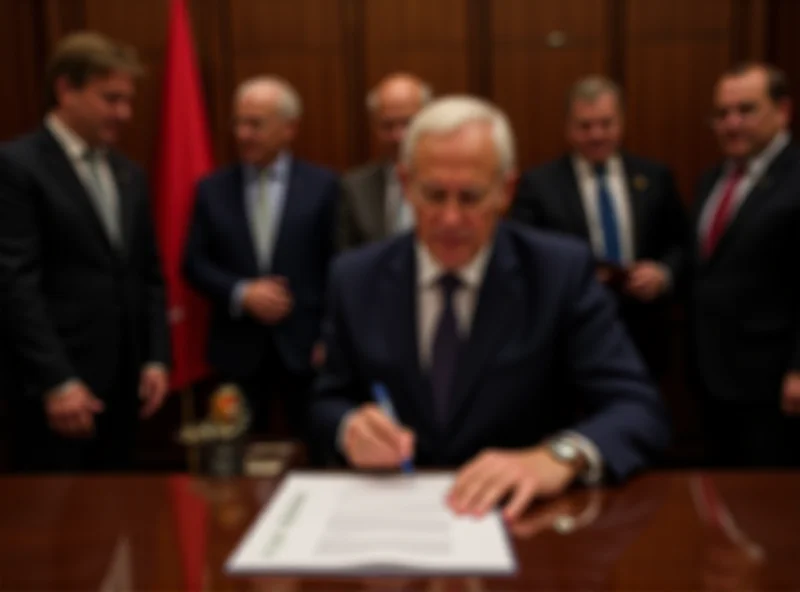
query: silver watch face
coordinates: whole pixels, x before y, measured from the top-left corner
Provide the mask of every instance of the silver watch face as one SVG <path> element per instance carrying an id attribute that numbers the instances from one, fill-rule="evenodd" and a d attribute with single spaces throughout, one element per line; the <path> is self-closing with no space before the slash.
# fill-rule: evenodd
<path id="1" fill-rule="evenodd" d="M 552 442 L 550 447 L 554 455 L 558 458 L 567 462 L 572 462 L 576 461 L 579 455 L 577 448 L 570 442 L 562 440 L 559 440 Z"/>

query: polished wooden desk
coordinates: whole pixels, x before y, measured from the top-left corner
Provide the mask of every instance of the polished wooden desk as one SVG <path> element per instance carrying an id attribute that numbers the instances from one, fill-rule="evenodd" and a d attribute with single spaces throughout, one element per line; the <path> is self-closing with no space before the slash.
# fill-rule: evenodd
<path id="1" fill-rule="evenodd" d="M 254 578 L 229 578 L 221 571 L 224 562 L 260 508 L 271 498 L 279 479 L 215 481 L 179 476 L 84 477 L 9 477 L 0 479 L 0 589 L 5 590 L 306 590 L 423 590 L 438 591 L 523 590 L 800 590 L 800 473 L 752 473 L 652 473 L 616 490 L 577 491 L 560 500 L 535 508 L 513 530 L 521 570 L 514 578 L 408 580 Z"/>

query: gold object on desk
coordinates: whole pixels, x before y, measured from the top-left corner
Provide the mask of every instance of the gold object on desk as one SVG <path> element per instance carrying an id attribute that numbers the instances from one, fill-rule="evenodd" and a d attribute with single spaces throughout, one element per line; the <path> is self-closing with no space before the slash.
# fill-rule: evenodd
<path id="1" fill-rule="evenodd" d="M 241 391 L 237 385 L 230 383 L 222 384 L 211 396 L 208 417 L 199 423 L 188 423 L 182 426 L 179 437 L 181 443 L 199 452 L 199 469 L 201 473 L 217 476 L 230 476 L 242 474 L 244 436 L 250 423 L 250 414 Z"/>

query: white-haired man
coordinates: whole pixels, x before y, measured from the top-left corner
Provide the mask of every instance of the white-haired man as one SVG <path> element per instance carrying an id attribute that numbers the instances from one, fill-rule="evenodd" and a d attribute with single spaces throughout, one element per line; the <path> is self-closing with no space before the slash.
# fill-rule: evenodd
<path id="1" fill-rule="evenodd" d="M 339 215 L 337 243 L 340 249 L 350 248 L 386 238 L 410 229 L 413 224 L 413 215 L 403 195 L 401 184 L 397 172 L 397 164 L 401 144 L 413 116 L 431 100 L 432 94 L 430 86 L 418 77 L 405 73 L 394 73 L 381 80 L 368 94 L 366 103 L 369 111 L 372 130 L 380 153 L 378 160 L 364 165 L 346 173 L 343 178 L 343 189 Z"/>
<path id="2" fill-rule="evenodd" d="M 329 358 L 318 381 L 312 413 L 313 424 L 326 449 L 356 468 L 393 468 L 412 456 L 418 465 L 462 466 L 448 501 L 457 512 L 482 513 L 508 496 L 507 518 L 516 518 L 534 497 L 557 495 L 579 476 L 590 482 L 624 478 L 644 466 L 669 439 L 662 404 L 616 315 L 609 295 L 595 279 L 593 259 L 587 246 L 569 238 L 550 235 L 500 220 L 511 199 L 515 178 L 513 136 L 505 116 L 492 105 L 471 97 L 451 97 L 434 102 L 415 117 L 403 145 L 401 178 L 416 217 L 416 233 L 345 254 L 333 266 L 324 336 Z M 383 384 L 392 399 L 396 417 L 390 418 L 371 402 L 374 386 Z"/>
<path id="3" fill-rule="evenodd" d="M 234 131 L 241 163 L 216 172 L 198 184 L 194 215 L 185 250 L 184 272 L 189 282 L 210 299 L 213 308 L 208 360 L 225 378 L 239 383 L 253 408 L 256 431 L 267 432 L 266 400 L 274 394 L 285 395 L 284 405 L 293 434 L 305 438 L 307 422 L 307 394 L 316 355 L 329 261 L 334 251 L 333 238 L 338 181 L 333 173 L 292 157 L 289 149 L 295 137 L 302 109 L 299 96 L 287 82 L 271 76 L 244 81 L 235 94 Z"/>

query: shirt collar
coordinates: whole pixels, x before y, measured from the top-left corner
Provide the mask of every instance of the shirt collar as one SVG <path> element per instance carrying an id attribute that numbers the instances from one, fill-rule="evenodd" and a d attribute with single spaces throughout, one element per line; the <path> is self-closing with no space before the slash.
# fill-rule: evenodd
<path id="1" fill-rule="evenodd" d="M 87 142 L 63 122 L 58 117 L 55 113 L 49 113 L 45 119 L 45 125 L 71 160 L 78 161 L 84 158 L 90 149 L 90 147 Z"/>
<path id="2" fill-rule="evenodd" d="M 271 163 L 265 167 L 261 168 L 251 164 L 244 164 L 244 170 L 248 180 L 254 180 L 259 177 L 262 171 L 266 171 L 268 175 L 271 179 L 283 182 L 287 179 L 292 159 L 290 152 L 286 151 L 281 151 Z"/>
<path id="3" fill-rule="evenodd" d="M 747 163 L 746 174 L 751 175 L 759 176 L 765 171 L 778 155 L 789 143 L 791 138 L 788 131 L 784 130 L 777 134 L 767 146 L 756 156 L 749 159 Z M 731 162 L 729 166 L 733 166 Z"/>
<path id="4" fill-rule="evenodd" d="M 587 176 L 594 177 L 595 173 L 594 166 L 586 159 L 578 153 L 574 153 L 572 156 L 573 169 L 577 172 L 579 176 L 583 177 Z M 619 154 L 613 154 L 608 160 L 606 174 L 609 175 L 618 175 L 622 170 L 622 162 Z"/>
<path id="5" fill-rule="evenodd" d="M 417 260 L 417 278 L 418 286 L 424 288 L 433 286 L 446 271 L 433 256 L 424 244 L 417 240 L 415 245 Z M 472 261 L 453 272 L 469 289 L 476 289 L 482 284 L 493 246 L 493 241 L 481 249 Z"/>

